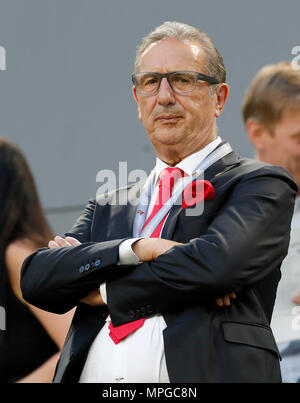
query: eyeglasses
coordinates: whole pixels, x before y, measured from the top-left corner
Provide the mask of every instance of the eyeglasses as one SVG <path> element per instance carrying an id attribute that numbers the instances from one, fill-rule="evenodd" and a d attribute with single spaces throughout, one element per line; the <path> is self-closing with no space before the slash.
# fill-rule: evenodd
<path id="1" fill-rule="evenodd" d="M 162 78 L 166 78 L 171 88 L 175 93 L 180 94 L 185 94 L 193 91 L 195 88 L 198 80 L 204 81 L 210 84 L 217 84 L 220 82 L 215 78 L 201 73 L 190 71 L 176 71 L 174 72 L 165 73 L 147 72 L 143 72 L 137 73 L 132 75 L 132 81 L 135 86 L 138 93 L 145 95 L 152 95 L 156 94 L 159 90 Z"/>

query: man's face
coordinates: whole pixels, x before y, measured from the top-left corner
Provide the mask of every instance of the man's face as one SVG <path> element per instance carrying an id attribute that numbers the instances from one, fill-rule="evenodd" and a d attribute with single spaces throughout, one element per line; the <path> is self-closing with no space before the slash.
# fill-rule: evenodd
<path id="1" fill-rule="evenodd" d="M 282 166 L 290 172 L 299 186 L 300 184 L 300 108 L 299 110 L 286 112 L 281 120 L 275 127 L 272 134 L 270 132 L 266 131 L 263 136 L 262 151 L 263 160 L 273 164 Z"/>
<path id="2" fill-rule="evenodd" d="M 218 95 L 210 93 L 210 84 L 198 80 L 196 87 L 192 92 L 182 95 L 173 92 L 168 83 L 167 79 L 163 77 L 158 94 L 148 96 L 137 94 L 135 87 L 133 89 L 138 108 L 139 116 L 158 155 L 163 158 L 168 152 L 179 155 L 181 159 L 202 148 L 216 137 L 216 129 L 215 120 L 219 115 L 223 107 L 218 104 Z M 192 42 L 184 42 L 169 38 L 156 43 L 148 48 L 142 56 L 138 72 L 153 72 L 166 73 L 176 71 L 192 71 L 204 73 L 205 56 L 203 50 L 196 44 Z M 224 105 L 228 94 L 228 89 L 226 89 L 225 100 Z"/>

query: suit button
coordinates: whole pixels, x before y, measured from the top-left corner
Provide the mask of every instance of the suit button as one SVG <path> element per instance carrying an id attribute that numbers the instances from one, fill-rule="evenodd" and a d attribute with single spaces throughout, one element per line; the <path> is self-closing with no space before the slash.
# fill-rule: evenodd
<path id="1" fill-rule="evenodd" d="M 147 305 L 146 308 L 147 312 L 150 314 L 154 312 L 152 305 Z"/>
<path id="2" fill-rule="evenodd" d="M 146 311 L 145 307 L 141 307 L 140 311 L 141 313 L 141 315 L 144 315 L 142 316 L 146 315 L 147 311 Z"/>
<path id="3" fill-rule="evenodd" d="M 140 309 L 136 309 L 135 312 L 136 317 L 139 317 L 141 313 Z"/>
<path id="4" fill-rule="evenodd" d="M 127 313 L 129 314 L 129 318 L 131 319 L 135 318 L 135 311 L 133 310 L 131 310 Z"/>
<path id="5" fill-rule="evenodd" d="M 97 267 L 101 264 L 101 260 L 99 259 L 98 258 L 95 262 L 95 267 Z"/>
<path id="6" fill-rule="evenodd" d="M 80 273 L 83 273 L 85 271 L 85 267 L 83 266 L 81 266 L 79 270 Z"/>
<path id="7" fill-rule="evenodd" d="M 90 269 L 90 264 L 86 264 L 85 267 L 85 269 L 86 271 Z"/>

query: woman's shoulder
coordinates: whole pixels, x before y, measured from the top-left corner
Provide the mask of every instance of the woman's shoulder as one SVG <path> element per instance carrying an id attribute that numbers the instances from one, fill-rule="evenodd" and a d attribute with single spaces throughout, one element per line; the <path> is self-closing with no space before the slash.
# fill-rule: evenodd
<path id="1" fill-rule="evenodd" d="M 5 251 L 5 262 L 7 267 L 9 271 L 16 269 L 24 260 L 27 256 L 34 252 L 38 247 L 33 241 L 27 238 L 19 238 L 9 243 Z"/>
<path id="2" fill-rule="evenodd" d="M 23 302 L 22 295 L 20 287 L 20 276 L 22 265 L 25 259 L 39 247 L 28 238 L 19 238 L 9 243 L 6 249 L 4 258 L 11 286 L 16 296 Z"/>
<path id="3" fill-rule="evenodd" d="M 9 243 L 7 247 L 6 246 L 5 255 L 8 256 L 13 256 L 17 253 L 19 252 L 24 253 L 29 252 L 31 253 L 37 249 L 38 249 L 38 246 L 31 240 L 27 238 L 18 238 L 20 239 L 16 239 Z"/>

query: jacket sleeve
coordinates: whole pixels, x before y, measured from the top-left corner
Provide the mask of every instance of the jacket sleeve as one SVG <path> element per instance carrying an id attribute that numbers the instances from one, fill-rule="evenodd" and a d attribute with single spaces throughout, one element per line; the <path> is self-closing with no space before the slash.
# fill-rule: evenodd
<path id="1" fill-rule="evenodd" d="M 55 249 L 43 248 L 39 249 L 25 259 L 21 271 L 21 287 L 24 299 L 28 302 L 42 309 L 56 313 L 62 313 L 66 312 L 77 305 L 78 301 L 92 291 L 98 288 L 101 283 L 110 279 L 115 275 L 120 275 L 117 265 L 119 253 L 119 246 L 123 239 L 103 242 L 90 242 L 90 230 L 95 206 L 95 202 L 91 200 L 71 230 L 65 234 L 77 238 L 82 244 L 78 246 L 65 247 Z"/>
<path id="2" fill-rule="evenodd" d="M 146 262 L 125 274 L 122 278 L 113 280 L 107 283 L 108 306 L 114 325 L 117 326 L 133 320 L 132 312 L 141 312 L 143 316 L 147 316 L 147 306 L 151 308 L 151 314 L 158 312 L 163 313 L 182 307 L 184 303 L 189 304 L 198 304 L 210 302 L 231 292 L 237 292 L 260 281 L 272 271 L 280 266 L 287 253 L 289 241 L 290 225 L 297 187 L 283 169 L 276 167 L 265 167 L 242 177 L 234 187 L 229 198 L 216 216 L 205 234 L 185 244 L 174 247 L 151 262 Z"/>
<path id="3" fill-rule="evenodd" d="M 96 200 L 94 199 L 90 199 L 88 203 L 71 229 L 66 233 L 65 232 L 65 236 L 71 236 L 75 238 L 82 243 L 91 241 L 90 240 L 90 238 L 92 222 L 96 205 Z"/>

